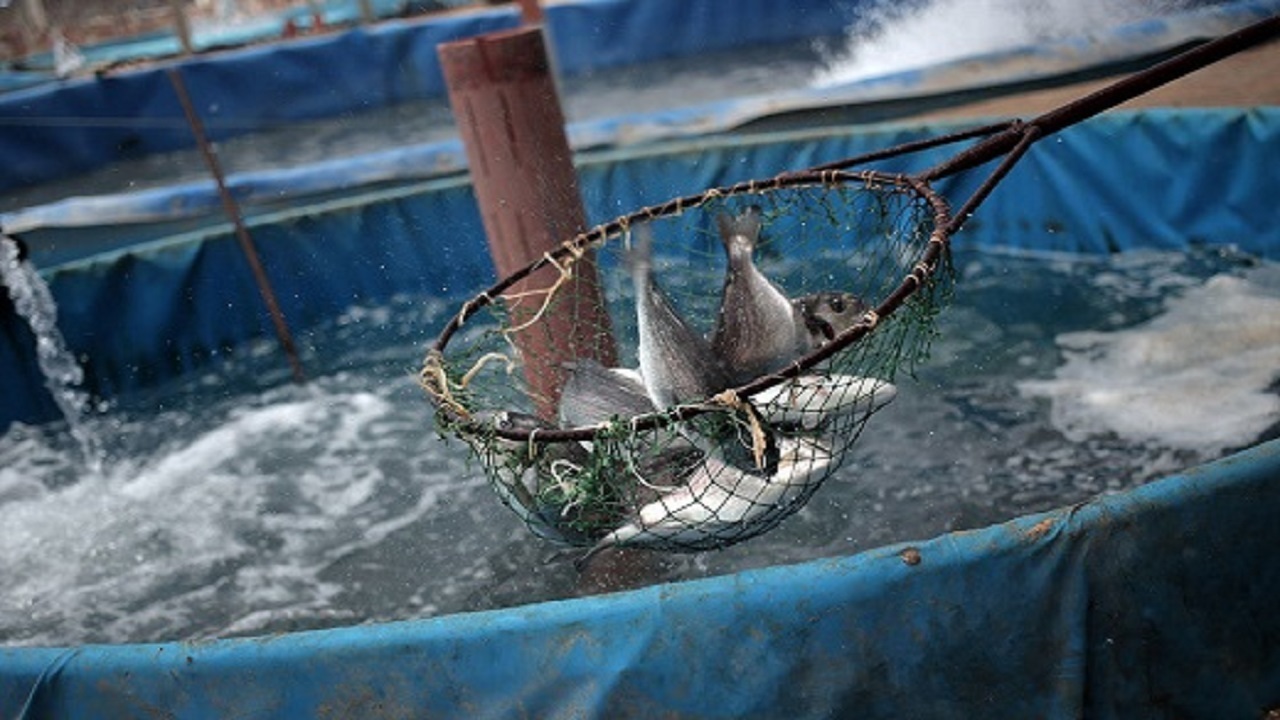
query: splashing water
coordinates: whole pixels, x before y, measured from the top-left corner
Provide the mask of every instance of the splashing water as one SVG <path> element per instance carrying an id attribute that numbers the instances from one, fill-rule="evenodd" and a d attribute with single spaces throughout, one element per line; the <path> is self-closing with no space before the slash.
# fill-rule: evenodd
<path id="1" fill-rule="evenodd" d="M 1056 339 L 1066 359 L 1053 379 L 1022 382 L 1017 386 L 1022 393 L 1051 399 L 1053 423 L 1071 439 L 1080 440 L 1104 430 L 1138 442 L 1157 442 L 1213 454 L 1239 445 L 1241 438 L 1258 436 L 1280 415 L 1280 397 L 1273 388 L 1280 371 L 1280 305 L 1273 271 L 1270 284 L 1258 282 L 1258 272 L 1247 278 L 1220 274 L 1168 301 L 1165 312 L 1140 326 L 1112 332 L 1084 331 L 1064 334 Z"/>
<path id="2" fill-rule="evenodd" d="M 1085 37 L 1120 25 L 1165 14 L 1191 5 L 1187 0 L 941 0 L 921 2 L 900 2 L 896 0 L 877 0 L 853 24 L 847 34 L 846 45 L 813 79 L 814 86 L 824 87 L 874 78 L 965 58 L 1067 38 Z"/>
<path id="3" fill-rule="evenodd" d="M 17 312 L 28 324 L 36 339 L 37 360 L 45 379 L 46 386 L 68 425 L 70 433 L 79 447 L 86 469 L 92 474 L 100 474 L 103 462 L 101 442 L 83 420 L 91 409 L 90 397 L 78 387 L 83 381 L 83 369 L 68 348 L 57 326 L 57 306 L 50 290 L 33 266 L 21 259 L 18 244 L 8 237 L 0 236 L 0 283 L 5 286 Z"/>

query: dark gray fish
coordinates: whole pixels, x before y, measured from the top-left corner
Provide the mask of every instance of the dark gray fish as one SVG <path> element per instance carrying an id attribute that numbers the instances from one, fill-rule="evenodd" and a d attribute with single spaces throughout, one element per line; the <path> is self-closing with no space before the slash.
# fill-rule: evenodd
<path id="1" fill-rule="evenodd" d="M 606 368 L 594 360 L 586 359 L 567 364 L 569 375 L 562 389 L 559 414 L 561 424 L 566 427 L 594 426 L 615 419 L 626 419 L 654 412 L 655 408 L 647 393 L 640 371 L 624 368 Z M 670 429 L 656 429 L 637 436 L 626 468 L 619 468 L 625 476 L 617 481 L 618 486 L 625 489 L 622 494 L 634 502 L 632 508 L 653 500 L 654 487 L 673 486 L 689 468 L 703 458 L 704 452 L 683 436 Z"/>
<path id="2" fill-rule="evenodd" d="M 808 337 L 808 350 L 813 350 L 829 342 L 837 335 L 856 324 L 870 308 L 862 300 L 852 293 L 835 291 L 822 291 L 790 300 L 802 317 Z"/>
<path id="3" fill-rule="evenodd" d="M 712 342 L 714 354 L 724 365 L 733 384 L 741 384 L 782 367 L 809 349 L 810 335 L 801 312 L 776 285 L 763 275 L 755 265 L 753 257 L 761 228 L 760 209 L 753 205 L 734 216 L 723 214 L 717 218 L 720 235 L 728 260 L 720 307 Z"/>
<path id="4" fill-rule="evenodd" d="M 729 386 L 729 380 L 707 341 L 684 321 L 654 279 L 652 265 L 652 232 L 646 224 L 635 226 L 633 246 L 628 256 L 636 297 L 639 343 L 639 364 L 647 394 L 657 408 L 664 409 L 678 404 L 699 401 L 711 396 Z"/>
<path id="5" fill-rule="evenodd" d="M 624 368 L 606 368 L 595 360 L 583 359 L 563 365 L 568 371 L 568 376 L 562 388 L 559 409 L 559 420 L 563 427 L 574 427 L 591 426 L 606 422 L 616 417 L 625 419 L 653 412 L 655 408 L 649 396 L 640 372 Z"/>

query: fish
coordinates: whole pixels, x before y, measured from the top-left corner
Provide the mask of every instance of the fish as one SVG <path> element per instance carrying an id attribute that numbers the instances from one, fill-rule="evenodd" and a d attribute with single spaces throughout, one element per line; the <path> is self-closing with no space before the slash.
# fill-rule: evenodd
<path id="1" fill-rule="evenodd" d="M 664 410 L 675 405 L 703 400 L 729 386 L 729 379 L 706 339 L 686 323 L 653 277 L 652 256 L 653 234 L 647 223 L 636 226 L 633 234 L 635 241 L 628 255 L 629 268 L 635 289 L 639 343 L 638 348 L 640 371 L 647 394 L 657 409 Z"/>
<path id="2" fill-rule="evenodd" d="M 764 419 L 781 430 L 811 432 L 822 430 L 832 419 L 854 415 L 868 417 L 893 401 L 897 395 L 897 388 L 893 383 L 877 378 L 832 373 L 827 375 L 813 374 L 799 376 L 753 394 L 749 398 Z"/>
<path id="3" fill-rule="evenodd" d="M 661 447 L 653 439 L 659 435 L 640 436 L 629 458 L 626 483 L 634 486 L 631 508 L 637 508 L 632 519 L 605 533 L 577 563 L 580 569 L 596 554 L 613 545 L 663 547 L 672 544 L 692 549 L 717 547 L 754 534 L 780 517 L 820 479 L 833 459 L 836 437 L 824 432 L 833 418 L 873 413 L 896 398 L 896 386 L 885 380 L 858 376 L 813 374 L 798 377 L 751 395 L 750 399 L 765 426 L 768 463 L 762 472 L 743 459 L 744 447 L 724 433 L 724 420 L 710 419 L 723 430 L 706 432 L 705 423 L 692 423 L 666 435 Z M 586 425 L 652 412 L 653 405 L 644 389 L 642 371 L 625 368 L 607 368 L 590 359 L 568 364 L 570 372 L 562 397 L 560 415 L 563 424 Z M 772 431 L 775 424 L 782 431 L 803 434 L 777 435 Z"/>
<path id="4" fill-rule="evenodd" d="M 824 477 L 834 458 L 829 440 L 818 437 L 781 437 L 779 457 L 775 472 L 759 474 L 740 469 L 712 453 L 690 471 L 680 487 L 641 507 L 632 519 L 610 531 L 574 563 L 580 571 L 596 555 L 607 548 L 620 546 L 662 548 L 676 545 L 685 549 L 709 549 L 726 545 L 756 534 L 789 510 L 790 505 L 800 499 Z"/>
<path id="5" fill-rule="evenodd" d="M 791 430 L 814 431 L 831 418 L 854 414 L 873 414 L 896 398 L 897 390 L 895 384 L 882 379 L 833 373 L 829 374 L 806 374 L 785 381 L 749 396 L 764 422 Z M 617 367 L 607 368 L 595 360 L 585 359 L 563 364 L 569 375 L 563 387 L 558 418 L 563 427 L 583 427 L 594 426 L 615 419 L 627 419 L 653 412 L 655 408 L 646 393 L 641 372 L 637 369 Z"/>
<path id="6" fill-rule="evenodd" d="M 776 370 L 809 350 L 811 335 L 800 307 L 795 304 L 755 266 L 753 256 L 762 226 L 760 207 L 750 206 L 736 215 L 720 214 L 717 218 L 719 234 L 727 256 L 727 265 L 716 323 L 712 338 L 712 350 L 726 369 L 732 384 L 739 385 Z"/>
<path id="7" fill-rule="evenodd" d="M 618 418 L 626 419 L 654 412 L 655 408 L 646 388 L 642 374 L 638 369 L 605 367 L 597 361 L 590 359 L 582 359 L 564 364 L 567 376 L 562 387 L 558 410 L 559 422 L 565 427 L 593 426 Z"/>
<path id="8" fill-rule="evenodd" d="M 641 371 L 629 368 L 607 368 L 591 358 L 563 364 L 569 374 L 562 388 L 558 416 L 564 427 L 582 427 L 595 426 L 618 419 L 623 420 L 654 412 L 655 408 L 645 389 Z M 704 456 L 700 443 L 691 442 L 678 431 L 659 428 L 645 431 L 636 436 L 628 459 L 629 467 L 622 470 L 640 481 L 628 484 L 636 486 L 630 494 L 641 504 L 653 500 L 653 488 L 666 488 L 676 483 L 684 472 Z M 583 447 L 592 448 L 592 443 L 586 442 Z"/>
<path id="9" fill-rule="evenodd" d="M 833 340 L 836 336 L 858 323 L 870 308 L 864 301 L 852 293 L 839 291 L 823 291 L 791 299 L 792 303 L 802 318 L 807 332 L 807 350 L 811 351 L 820 347 Z"/>
<path id="10" fill-rule="evenodd" d="M 613 515 L 598 503 L 582 504 L 574 502 L 579 482 L 591 466 L 591 452 L 579 442 L 534 443 L 496 438 L 482 441 L 480 437 L 464 436 L 475 451 L 499 497 L 538 536 L 558 544 L 574 546 L 590 545 L 603 530 L 592 532 L 590 528 L 606 528 L 617 522 L 626 511 L 619 505 Z M 474 414 L 473 421 L 484 426 L 505 430 L 526 430 L 551 429 L 555 426 L 533 415 L 512 411 L 485 411 Z"/>

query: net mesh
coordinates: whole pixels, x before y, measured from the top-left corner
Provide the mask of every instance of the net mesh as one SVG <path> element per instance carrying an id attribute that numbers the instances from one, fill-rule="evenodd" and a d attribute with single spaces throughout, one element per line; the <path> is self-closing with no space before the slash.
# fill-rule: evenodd
<path id="1" fill-rule="evenodd" d="M 420 379 L 437 406 L 437 428 L 466 442 L 501 499 L 538 535 L 561 544 L 598 550 L 615 544 L 684 552 L 724 547 L 766 532 L 802 506 L 847 457 L 871 416 L 894 400 L 896 379 L 927 355 L 937 316 L 951 295 L 945 235 L 946 204 L 919 181 L 874 173 L 827 172 L 723 188 L 644 209 L 594 228 L 465 304 L 426 359 Z"/>

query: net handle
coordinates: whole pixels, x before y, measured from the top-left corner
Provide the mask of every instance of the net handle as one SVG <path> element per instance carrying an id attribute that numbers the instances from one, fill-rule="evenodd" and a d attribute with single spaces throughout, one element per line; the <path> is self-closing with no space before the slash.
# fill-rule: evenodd
<path id="1" fill-rule="evenodd" d="M 1225 58 L 1255 46 L 1280 35 L 1280 15 L 1276 15 L 1199 45 L 1091 93 L 1057 107 L 1023 123 L 1014 121 L 1010 126 L 951 158 L 918 174 L 921 179 L 930 182 L 965 171 L 1011 152 L 1028 137 L 1034 142 L 1092 117 Z"/>
<path id="2" fill-rule="evenodd" d="M 1035 128 L 1039 139 L 1075 124 L 1232 55 L 1262 43 L 1280 34 L 1280 16 L 1274 16 L 1202 44 L 1105 87 L 1048 111 L 1029 121 L 1009 120 L 907 143 L 815 166 L 805 171 L 846 169 L 876 161 L 914 153 L 966 140 L 982 138 L 986 140 L 919 174 L 920 178 L 931 182 L 972 168 L 1011 152 Z"/>

